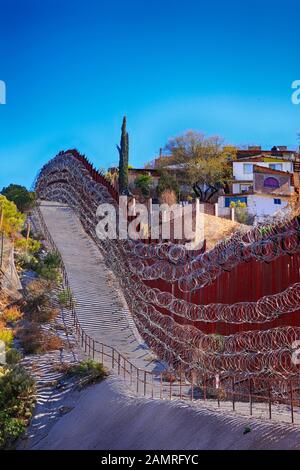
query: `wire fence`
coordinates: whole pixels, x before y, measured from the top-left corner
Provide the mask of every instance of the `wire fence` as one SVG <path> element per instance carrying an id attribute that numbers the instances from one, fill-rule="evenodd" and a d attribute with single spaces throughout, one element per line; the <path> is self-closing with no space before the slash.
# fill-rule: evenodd
<path id="1" fill-rule="evenodd" d="M 285 396 L 276 395 L 272 388 L 272 378 L 264 390 L 259 393 L 254 393 L 254 379 L 250 377 L 241 381 L 237 376 L 223 379 L 217 377 L 216 384 L 212 385 L 211 381 L 203 380 L 201 384 L 188 381 L 182 372 L 177 373 L 172 370 L 158 373 L 145 370 L 137 367 L 128 359 L 113 347 L 96 340 L 85 332 L 80 323 L 73 302 L 71 308 L 74 330 L 78 343 L 88 356 L 94 360 L 101 362 L 107 368 L 114 371 L 126 384 L 135 395 L 150 398 L 173 400 L 172 399 L 188 400 L 191 402 L 204 403 L 208 408 L 234 412 L 247 416 L 262 418 L 300 425 L 300 380 L 293 379 L 285 381 Z M 48 229 L 39 206 L 37 206 L 36 211 L 45 239 L 53 252 L 60 253 Z M 66 270 L 62 259 L 61 266 L 64 286 L 71 291 Z M 230 381 L 231 387 L 227 386 Z"/>

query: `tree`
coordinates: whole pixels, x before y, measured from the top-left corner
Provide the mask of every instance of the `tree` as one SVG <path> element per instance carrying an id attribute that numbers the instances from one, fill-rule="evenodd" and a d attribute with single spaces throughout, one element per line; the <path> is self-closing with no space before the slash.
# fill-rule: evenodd
<path id="1" fill-rule="evenodd" d="M 224 146 L 223 140 L 219 136 L 207 137 L 201 133 L 194 131 L 188 131 L 183 135 L 170 139 L 165 148 L 169 152 L 170 156 L 167 160 L 167 166 L 176 165 L 178 174 L 182 183 L 190 185 L 202 203 L 210 200 L 221 188 L 228 188 L 228 184 L 232 177 L 232 169 L 231 160 L 236 157 L 236 148 L 229 146 Z"/>
<path id="2" fill-rule="evenodd" d="M 129 195 L 128 184 L 128 172 L 129 150 L 129 136 L 126 130 L 126 116 L 124 116 L 121 130 L 121 134 L 120 147 L 118 144 L 117 147 L 119 154 L 119 193 L 122 195 Z"/>
<path id="3" fill-rule="evenodd" d="M 152 177 L 148 174 L 143 174 L 139 176 L 134 180 L 135 187 L 139 189 L 144 197 L 149 197 L 152 184 Z"/>
<path id="4" fill-rule="evenodd" d="M 179 193 L 179 186 L 177 181 L 175 177 L 170 172 L 165 169 L 161 169 L 160 172 L 160 176 L 157 187 L 156 191 L 159 198 L 166 190 L 168 190 L 173 191 L 178 199 Z"/>
<path id="5" fill-rule="evenodd" d="M 3 216 L 2 228 L 4 232 L 7 236 L 12 236 L 21 230 L 24 224 L 25 220 L 25 216 L 18 211 L 16 206 L 14 202 L 10 201 L 4 196 L 0 194 L 0 218 L 3 212 Z"/>
<path id="6" fill-rule="evenodd" d="M 30 209 L 34 205 L 35 201 L 35 193 L 29 191 L 23 186 L 15 184 L 11 184 L 7 187 L 3 188 L 1 193 L 10 201 L 15 203 L 19 211 L 24 212 Z"/>

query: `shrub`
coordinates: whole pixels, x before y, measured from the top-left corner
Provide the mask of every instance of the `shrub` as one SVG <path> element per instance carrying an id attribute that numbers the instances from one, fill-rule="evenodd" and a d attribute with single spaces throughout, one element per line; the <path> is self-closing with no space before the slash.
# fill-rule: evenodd
<path id="1" fill-rule="evenodd" d="M 140 190 L 142 195 L 145 197 L 149 197 L 152 184 L 152 177 L 148 174 L 142 174 L 135 179 L 134 184 L 136 188 Z"/>
<path id="2" fill-rule="evenodd" d="M 27 286 L 28 295 L 25 301 L 23 306 L 23 310 L 26 314 L 26 318 L 31 322 L 46 323 L 54 319 L 58 315 L 59 311 L 58 309 L 54 308 L 50 294 L 49 290 L 53 287 L 50 281 L 42 280 L 44 281 L 37 280 L 39 281 L 34 281 Z M 48 290 L 44 290 L 48 287 Z"/>
<path id="3" fill-rule="evenodd" d="M 43 335 L 41 352 L 44 353 L 48 351 L 58 350 L 64 346 L 64 342 L 57 336 L 47 333 L 43 332 Z"/>
<path id="4" fill-rule="evenodd" d="M 25 424 L 24 420 L 17 418 L 12 418 L 8 416 L 6 412 L 0 412 L 0 449 L 5 447 L 9 447 L 15 441 L 25 432 Z"/>
<path id="5" fill-rule="evenodd" d="M 42 330 L 39 324 L 31 323 L 20 331 L 19 336 L 20 341 L 23 349 L 26 354 L 40 354 L 44 353 L 48 351 L 57 350 L 63 347 L 63 341 L 59 337 L 55 336 L 48 332 Z"/>
<path id="6" fill-rule="evenodd" d="M 10 347 L 12 344 L 14 336 L 12 331 L 10 329 L 6 328 L 1 325 L 0 328 L 0 341 L 4 342 L 6 346 L 6 347 Z"/>
<path id="7" fill-rule="evenodd" d="M 40 352 L 41 348 L 42 333 L 41 328 L 37 325 L 35 324 L 31 324 L 21 330 L 19 334 L 19 338 L 23 349 L 26 354 L 35 354 Z"/>
<path id="8" fill-rule="evenodd" d="M 67 375 L 72 376 L 76 376 L 80 378 L 80 384 L 83 386 L 89 385 L 104 380 L 108 374 L 105 368 L 102 363 L 99 363 L 90 359 L 86 360 L 72 366 L 70 366 L 67 372 Z"/>
<path id="9" fill-rule="evenodd" d="M 242 224 L 247 224 L 249 225 L 253 223 L 253 218 L 254 217 L 249 214 L 248 209 L 246 203 L 242 202 L 238 199 L 237 203 L 233 201 L 230 203 L 230 207 L 235 209 L 235 217 L 236 221 Z"/>
<path id="10" fill-rule="evenodd" d="M 27 249 L 27 253 L 34 254 L 38 253 L 40 251 L 41 247 L 41 243 L 38 241 L 29 238 L 27 242 L 26 238 L 20 238 L 15 241 L 15 248 L 20 251 L 24 253 Z"/>
<path id="11" fill-rule="evenodd" d="M 261 236 L 263 237 L 268 236 L 272 234 L 272 226 L 268 226 L 266 225 L 267 226 L 262 226 L 258 229 Z"/>
<path id="12" fill-rule="evenodd" d="M 0 318 L 6 323 L 11 323 L 19 321 L 22 317 L 23 315 L 19 308 L 15 306 L 5 309 L 1 317 Z"/>
<path id="13" fill-rule="evenodd" d="M 17 259 L 17 265 L 21 268 L 35 271 L 40 276 L 45 280 L 55 284 L 61 283 L 61 276 L 59 272 L 59 268 L 61 265 L 61 260 L 60 255 L 54 252 L 52 253 L 48 253 L 43 260 L 39 260 L 31 254 L 25 253 L 19 253 Z M 40 242 L 34 241 L 35 245 L 31 249 L 40 249 Z"/>
<path id="14" fill-rule="evenodd" d="M 67 308 L 71 308 L 73 304 L 74 306 L 75 304 L 75 300 L 72 293 L 70 289 L 65 289 L 58 294 L 58 299 L 61 306 L 62 307 Z"/>
<path id="15" fill-rule="evenodd" d="M 56 284 L 59 284 L 61 281 L 61 276 L 59 272 L 56 268 L 50 267 L 47 266 L 47 265 L 39 264 L 36 270 L 39 275 L 45 279 L 52 282 Z"/>
<path id="16" fill-rule="evenodd" d="M 27 423 L 31 416 L 35 400 L 35 381 L 23 367 L 19 366 L 15 366 L 11 368 L 2 368 L 0 375 L 0 447 L 9 447 L 20 435 L 24 430 Z"/>
<path id="17" fill-rule="evenodd" d="M 60 255 L 56 252 L 52 252 L 48 253 L 43 262 L 45 266 L 46 266 L 50 269 L 55 269 L 60 268 L 61 264 L 61 259 Z"/>
<path id="18" fill-rule="evenodd" d="M 59 313 L 59 310 L 51 306 L 44 306 L 39 309 L 31 311 L 27 315 L 27 317 L 30 322 L 34 322 L 42 324 L 51 322 L 51 321 L 55 319 Z"/>
<path id="19" fill-rule="evenodd" d="M 29 296 L 32 297 L 36 297 L 41 295 L 42 294 L 46 294 L 48 295 L 50 291 L 54 289 L 55 285 L 51 283 L 52 282 L 45 279 L 35 279 L 28 284 L 26 288 Z"/>
<path id="20" fill-rule="evenodd" d="M 158 197 L 160 197 L 164 191 L 169 190 L 174 191 L 177 199 L 179 195 L 179 186 L 177 181 L 173 174 L 170 173 L 166 170 L 161 168 L 160 173 L 160 177 L 158 182 L 157 189 L 156 189 Z"/>
<path id="21" fill-rule="evenodd" d="M 162 380 L 171 383 L 169 382 L 173 383 L 176 382 L 176 378 L 175 374 L 174 374 L 170 371 L 165 371 L 163 372 L 162 373 Z"/>
<path id="22" fill-rule="evenodd" d="M 23 357 L 21 353 L 21 352 L 16 349 L 12 348 L 13 349 L 9 349 L 6 353 L 6 363 L 9 365 L 15 365 L 20 362 Z"/>
<path id="23" fill-rule="evenodd" d="M 37 268 L 39 264 L 38 259 L 33 256 L 29 254 L 23 253 L 17 255 L 16 260 L 17 267 L 18 267 L 25 270 L 29 270 L 36 271 Z"/>
<path id="24" fill-rule="evenodd" d="M 170 206 L 177 203 L 177 198 L 176 194 L 173 190 L 169 189 L 167 189 L 161 193 L 160 198 L 160 203 L 163 204 L 167 204 Z"/>

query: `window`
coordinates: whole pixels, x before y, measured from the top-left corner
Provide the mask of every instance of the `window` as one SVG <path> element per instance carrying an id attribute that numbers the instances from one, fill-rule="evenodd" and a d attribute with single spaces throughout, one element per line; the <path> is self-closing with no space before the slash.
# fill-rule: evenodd
<path id="1" fill-rule="evenodd" d="M 270 163 L 269 166 L 270 169 L 282 171 L 282 163 Z"/>
<path id="2" fill-rule="evenodd" d="M 239 200 L 241 203 L 245 203 L 247 206 L 247 197 L 240 197 L 236 196 L 238 197 L 225 197 L 225 207 L 228 208 L 230 207 L 231 202 L 233 202 L 237 203 Z"/>
<path id="3" fill-rule="evenodd" d="M 277 205 L 281 205 L 281 199 L 275 198 L 274 200 L 274 204 Z"/>
<path id="4" fill-rule="evenodd" d="M 250 187 L 249 185 L 241 184 L 240 187 L 240 191 L 241 193 L 248 192 Z"/>
<path id="5" fill-rule="evenodd" d="M 276 179 L 278 178 L 270 177 L 266 177 L 264 181 L 264 187 L 268 188 L 275 189 L 279 188 L 280 185 L 278 180 Z"/>
<path id="6" fill-rule="evenodd" d="M 253 164 L 245 163 L 243 166 L 244 175 L 245 174 L 249 174 L 253 173 Z"/>

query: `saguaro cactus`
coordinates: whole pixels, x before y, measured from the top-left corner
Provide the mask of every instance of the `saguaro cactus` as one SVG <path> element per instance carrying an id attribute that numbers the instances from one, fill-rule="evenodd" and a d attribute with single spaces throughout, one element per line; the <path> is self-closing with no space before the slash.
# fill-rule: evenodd
<path id="1" fill-rule="evenodd" d="M 128 133 L 126 129 L 126 116 L 124 116 L 121 130 L 122 129 L 120 145 L 117 146 L 119 153 L 119 193 L 122 195 L 129 195 L 128 184 L 128 164 L 129 156 L 128 158 L 129 152 L 129 137 Z"/>

